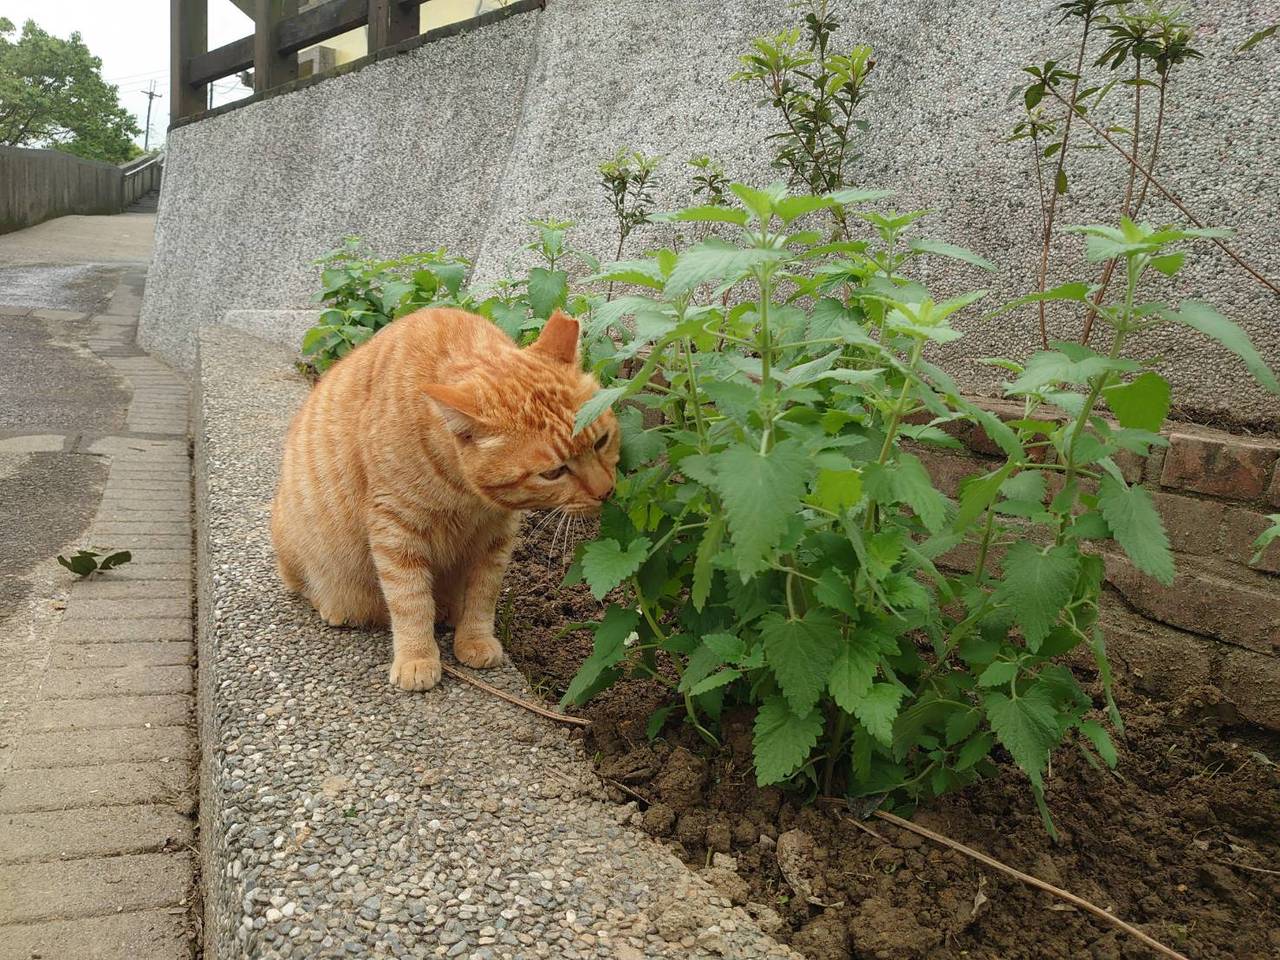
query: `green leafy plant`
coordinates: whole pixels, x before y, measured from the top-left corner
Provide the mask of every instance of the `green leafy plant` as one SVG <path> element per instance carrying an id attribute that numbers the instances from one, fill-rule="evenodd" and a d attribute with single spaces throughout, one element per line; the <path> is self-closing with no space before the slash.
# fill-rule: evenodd
<path id="1" fill-rule="evenodd" d="M 1256 564 L 1261 561 L 1263 554 L 1269 546 L 1280 538 L 1280 513 L 1268 515 L 1266 519 L 1272 524 L 1258 536 L 1253 545 L 1256 551 L 1249 562 Z"/>
<path id="2" fill-rule="evenodd" d="M 469 286 L 470 263 L 441 249 L 392 259 L 374 257 L 360 237 L 345 237 L 343 245 L 315 261 L 321 268 L 321 289 L 312 299 L 325 305 L 316 324 L 305 333 L 301 349 L 311 370 L 318 374 L 394 320 L 429 306 L 459 307 L 486 316 L 518 342 L 531 342 L 555 308 L 565 308 L 576 313 L 587 313 L 593 305 L 587 297 L 571 295 L 566 261 L 577 261 L 592 271 L 600 269 L 597 259 L 568 245 L 566 237 L 573 224 L 567 221 L 541 220 L 530 222 L 537 235 L 523 248 L 539 255 L 542 264 L 531 267 L 523 278 L 499 278 L 489 290 L 479 291 Z"/>
<path id="3" fill-rule="evenodd" d="M 808 0 L 802 26 L 793 27 L 773 36 L 754 39 L 751 52 L 739 57 L 741 66 L 730 79 L 756 86 L 763 95 L 762 104 L 774 107 L 784 126 L 766 139 L 775 145 L 774 166 L 787 172 L 792 184 L 816 195 L 840 189 L 846 183 L 849 165 L 855 160 L 854 133 L 869 128 L 855 113 L 865 96 L 866 79 L 874 63 L 870 46 L 858 45 L 843 53 L 832 52 L 831 41 L 841 22 L 832 14 L 828 0 Z M 848 235 L 841 209 L 830 210 L 842 235 Z"/>
<path id="4" fill-rule="evenodd" d="M 618 239 L 615 259 L 620 259 L 627 240 L 636 229 L 648 222 L 653 209 L 653 191 L 658 182 L 656 172 L 661 158 L 646 155 L 639 151 L 621 148 L 613 157 L 600 164 L 598 170 L 617 223 Z"/>
<path id="5" fill-rule="evenodd" d="M 621 590 L 594 628 L 593 651 L 565 694 L 564 703 L 582 702 L 626 674 L 667 684 L 688 721 L 712 741 L 726 703 L 755 706 L 754 750 L 757 781 L 853 795 L 892 793 L 897 802 L 920 802 L 995 771 L 999 746 L 1028 777 L 1040 810 L 1050 752 L 1069 739 L 1114 765 L 1115 749 L 1096 705 L 1058 658 L 1083 644 L 1097 661 L 1109 724 L 1119 727 L 1097 608 L 1104 572 L 1101 551 L 1119 550 L 1138 570 L 1167 584 L 1174 574 L 1168 542 L 1148 491 L 1126 480 L 1120 458 L 1165 444 L 1158 431 L 1169 409 L 1170 387 L 1140 356 L 1152 329 L 1184 325 L 1224 343 L 1270 390 L 1280 387 L 1238 326 L 1196 300 L 1173 307 L 1141 299 L 1146 279 L 1179 271 L 1187 246 L 1213 232 L 1134 225 L 1080 227 L 1089 261 L 1121 260 L 1123 295 L 1098 305 L 1099 321 L 1112 335 L 1106 352 L 1063 342 L 1022 362 L 998 361 L 1011 375 L 1005 393 L 1022 404 L 1022 415 L 1008 424 L 971 402 L 929 356 L 933 347 L 962 337 L 952 321 L 985 296 L 980 289 L 938 302 L 911 274 L 920 258 L 943 256 L 991 269 L 983 257 L 917 236 L 920 212 L 857 210 L 875 239 L 829 243 L 796 225 L 807 214 L 881 200 L 884 192 L 850 190 L 793 197 L 779 182 L 763 190 L 731 184 L 735 205 L 690 207 L 665 219 L 720 224 L 732 235 L 602 271 L 595 282 L 642 275 L 646 293 L 608 305 L 635 326 L 627 348 L 646 358 L 634 377 L 614 379 L 578 412 L 579 430 L 612 404 L 629 399 L 617 495 L 603 510 L 599 539 L 582 546 L 568 575 L 602 598 Z M 1004 454 L 1004 462 L 966 480 L 954 501 L 935 487 L 919 454 L 928 447 L 954 447 L 957 428 L 984 430 Z M 1039 299 L 1085 302 L 1090 286 L 1072 283 L 1004 305 L 988 318 Z M 659 411 L 658 425 L 643 429 L 639 407 Z"/>
<path id="6" fill-rule="evenodd" d="M 105 556 L 101 553 L 83 549 L 77 551 L 72 557 L 68 558 L 61 555 L 56 556 L 58 563 L 81 578 L 87 577 L 95 573 L 108 571 L 132 560 L 131 552 L 126 550 L 109 553 Z"/>
<path id="7" fill-rule="evenodd" d="M 695 170 L 693 196 L 695 201 L 699 200 L 713 206 L 726 206 L 729 201 L 727 190 L 729 181 L 722 164 L 705 154 L 699 154 L 688 160 L 688 166 Z"/>

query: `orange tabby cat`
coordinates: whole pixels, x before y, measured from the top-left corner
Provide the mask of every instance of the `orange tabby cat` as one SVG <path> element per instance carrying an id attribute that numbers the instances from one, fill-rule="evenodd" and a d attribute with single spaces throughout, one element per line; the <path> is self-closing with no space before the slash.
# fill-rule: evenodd
<path id="1" fill-rule="evenodd" d="M 426 309 L 391 324 L 327 371 L 293 420 L 287 438 L 271 525 L 279 572 L 288 589 L 305 595 L 329 624 L 390 624 L 394 641 L 390 682 L 406 690 L 430 689 L 442 675 L 433 622 L 440 620 L 454 624 L 454 656 L 471 667 L 492 667 L 501 661 L 502 649 L 493 632 L 496 601 L 523 510 L 563 507 L 569 512 L 594 513 L 613 488 L 620 438 L 616 418 L 608 411 L 576 437 L 571 435 L 576 411 L 597 389 L 596 379 L 580 370 L 577 320 L 557 310 L 533 345 L 521 350 L 487 319 L 455 309 Z"/>

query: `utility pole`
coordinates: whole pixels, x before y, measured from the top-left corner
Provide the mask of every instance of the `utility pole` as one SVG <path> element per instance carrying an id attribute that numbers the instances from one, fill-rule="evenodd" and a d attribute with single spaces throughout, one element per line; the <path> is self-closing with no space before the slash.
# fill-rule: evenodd
<path id="1" fill-rule="evenodd" d="M 144 153 L 149 149 L 149 138 L 151 126 L 151 110 L 154 99 L 163 96 L 155 91 L 156 80 L 151 80 L 150 89 L 142 92 L 148 97 L 148 104 L 146 122 L 146 127 L 144 135 Z"/>

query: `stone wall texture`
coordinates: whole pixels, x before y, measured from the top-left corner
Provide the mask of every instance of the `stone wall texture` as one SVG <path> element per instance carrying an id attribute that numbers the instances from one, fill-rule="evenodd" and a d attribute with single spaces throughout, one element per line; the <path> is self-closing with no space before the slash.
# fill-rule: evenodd
<path id="1" fill-rule="evenodd" d="M 306 306 L 318 280 L 312 261 L 346 234 L 359 234 L 388 257 L 441 244 L 476 260 L 478 279 L 492 279 L 519 265 L 530 218 L 552 216 L 576 221 L 575 245 L 610 257 L 614 227 L 595 166 L 621 144 L 666 156 L 658 202 L 672 206 L 688 202 L 693 181 L 683 161 L 702 150 L 722 159 L 732 177 L 760 183 L 774 177 L 762 139 L 773 119 L 750 90 L 726 80 L 752 38 L 792 22 L 788 0 L 549 0 L 545 10 L 520 14 L 475 31 L 442 39 L 338 77 L 172 130 L 153 266 L 142 320 L 144 345 L 185 366 L 192 365 L 194 329 L 229 309 L 286 309 Z M 852 178 L 862 185 L 893 188 L 898 209 L 929 208 L 928 234 L 984 252 L 1002 268 L 994 279 L 966 265 L 927 264 L 938 293 L 989 284 L 996 298 L 1023 294 L 1034 286 L 1040 220 L 1028 146 L 1005 141 L 1022 108 L 1008 99 L 1024 64 L 1070 53 L 1071 30 L 1057 24 L 1056 0 L 1004 5 L 968 0 L 836 0 L 845 41 L 872 43 L 877 60 L 864 116 L 871 124 Z M 1205 60 L 1182 67 L 1172 88 L 1159 169 L 1165 179 L 1206 222 L 1235 229 L 1234 243 L 1269 277 L 1280 277 L 1280 190 L 1275 189 L 1280 142 L 1280 42 L 1234 52 L 1266 13 L 1256 0 L 1199 0 L 1192 11 Z M 1148 347 L 1174 382 L 1179 410 L 1193 419 L 1275 427 L 1280 403 L 1255 386 L 1235 357 L 1195 337 L 1170 331 Z M 1273 366 L 1280 365 L 1280 301 L 1208 245 L 1170 292 L 1206 299 L 1243 324 Z M 991 321 L 970 318 L 966 338 L 947 348 L 945 364 L 975 394 L 997 393 L 999 373 L 977 361 L 992 355 L 1026 356 L 1040 341 L 1034 310 Z M 1107 150 L 1078 153 L 1060 223 L 1115 220 L 1123 188 L 1121 166 Z M 1081 276 L 1078 239 L 1066 237 L 1052 281 Z M 1050 336 L 1076 337 L 1078 319 L 1052 311 Z M 1145 212 L 1154 222 L 1180 219 L 1171 205 L 1154 197 Z M 631 252 L 665 237 L 651 227 Z"/>

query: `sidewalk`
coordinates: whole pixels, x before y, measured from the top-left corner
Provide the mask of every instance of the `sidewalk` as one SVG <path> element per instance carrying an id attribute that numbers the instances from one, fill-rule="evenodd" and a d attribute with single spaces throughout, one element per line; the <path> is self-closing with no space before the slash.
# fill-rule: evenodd
<path id="1" fill-rule="evenodd" d="M 0 960 L 94 957 L 103 960 L 188 960 L 193 951 L 195 771 L 191 570 L 191 488 L 187 433 L 189 393 L 186 381 L 138 349 L 134 342 L 153 217 L 130 213 L 119 217 L 65 218 L 0 238 L 0 304 L 14 299 L 19 305 L 0 306 L 0 343 L 17 342 L 26 352 L 0 372 L 0 397 L 13 414 L 0 427 L 0 478 L 26 478 L 23 501 L 11 507 L 33 519 L 21 533 L 0 543 L 0 836 Z M 79 582 L 51 558 L 83 548 L 132 551 L 134 561 L 108 574 Z M 59 488 L 46 480 L 70 473 L 77 481 Z M 114 280 L 107 302 L 92 294 Z"/>

